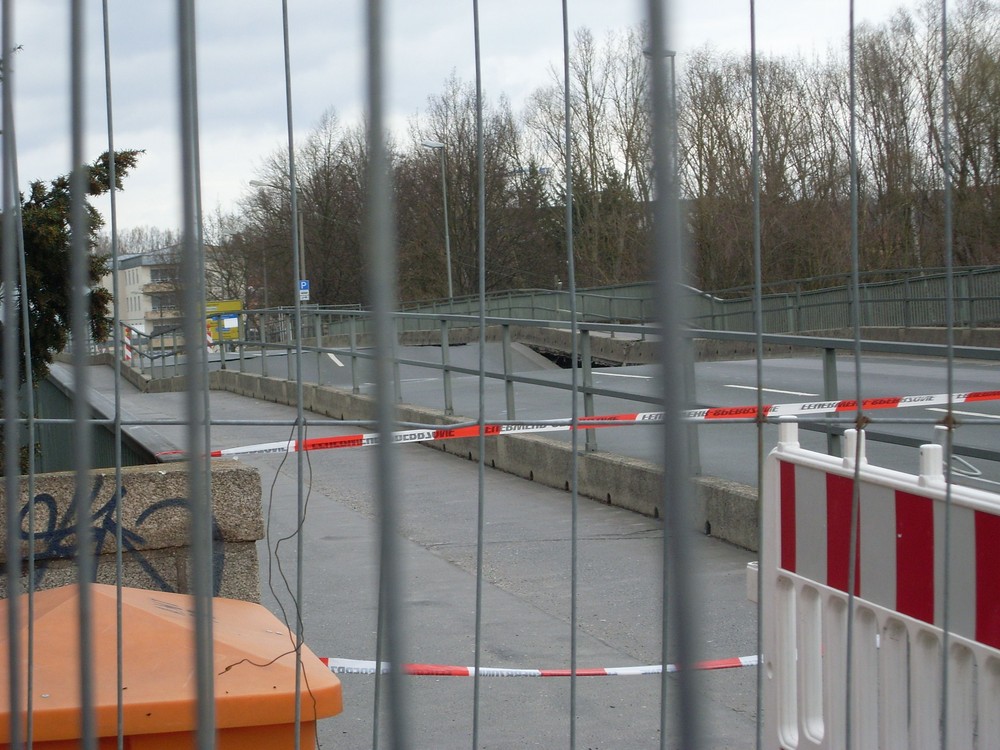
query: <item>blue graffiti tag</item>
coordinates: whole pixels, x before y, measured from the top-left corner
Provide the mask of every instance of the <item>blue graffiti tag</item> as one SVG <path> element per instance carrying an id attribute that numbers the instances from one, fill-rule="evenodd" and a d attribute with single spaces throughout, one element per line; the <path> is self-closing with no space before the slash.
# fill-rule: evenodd
<path id="1" fill-rule="evenodd" d="M 74 506 L 71 504 L 59 519 L 56 500 L 49 493 L 38 493 L 30 503 L 26 503 L 20 510 L 20 536 L 23 541 L 30 541 L 30 529 L 26 526 L 31 505 L 35 506 L 35 513 L 46 514 L 42 530 L 34 532 L 35 543 L 44 546 L 35 554 L 34 587 L 40 586 L 52 561 L 75 558 L 77 550 Z M 138 563 L 157 589 L 168 592 L 177 592 L 142 552 L 148 548 L 145 538 L 135 530 L 121 527 L 122 553 L 128 553 L 130 559 Z M 116 540 L 119 531 L 116 519 L 119 497 L 118 491 L 114 490 L 109 498 L 90 518 L 95 554 L 99 554 L 107 540 Z M 225 562 L 222 534 L 214 515 L 212 519 L 213 560 L 213 595 L 219 595 Z M 170 508 L 189 510 L 189 502 L 183 498 L 167 498 L 150 504 L 138 517 L 135 524 L 136 530 L 158 513 Z M 96 476 L 89 499 L 89 507 L 93 507 L 104 485 L 104 476 Z M 127 490 L 124 484 L 121 488 L 121 499 L 125 497 Z"/>

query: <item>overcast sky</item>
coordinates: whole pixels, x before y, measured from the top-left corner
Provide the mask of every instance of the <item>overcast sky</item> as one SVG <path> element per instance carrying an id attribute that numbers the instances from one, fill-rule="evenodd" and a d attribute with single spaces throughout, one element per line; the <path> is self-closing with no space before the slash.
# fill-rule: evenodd
<path id="1" fill-rule="evenodd" d="M 286 143 L 281 0 L 202 0 L 198 1 L 198 76 L 203 205 L 205 212 L 230 211 L 265 156 Z M 112 79 L 116 148 L 146 149 L 118 200 L 120 228 L 148 225 L 166 229 L 180 226 L 175 2 L 164 0 L 110 0 Z M 21 184 L 70 171 L 68 50 L 69 30 L 66 0 L 32 0 L 16 4 L 14 41 L 24 47 L 15 57 L 16 123 Z M 357 122 L 363 112 L 364 58 L 362 1 L 358 0 L 288 0 L 295 132 L 305 135 L 327 109 L 334 108 L 344 122 Z M 425 108 L 428 96 L 438 94 L 453 71 L 463 80 L 474 81 L 472 0 L 389 0 L 388 99 L 392 126 L 402 129 L 409 117 Z M 550 67 L 561 67 L 562 32 L 560 0 L 480 0 L 480 18 L 484 92 L 491 99 L 506 93 L 517 112 L 526 95 L 550 81 Z M 841 44 L 848 34 L 848 0 L 757 0 L 758 46 L 762 53 L 824 54 L 829 44 Z M 716 49 L 749 50 L 749 0 L 675 0 L 673 39 L 680 53 L 711 43 Z M 84 117 L 88 160 L 107 149 L 107 136 L 101 2 L 87 0 L 86 96 L 91 105 Z M 570 28 L 589 27 L 598 37 L 639 23 L 646 5 L 635 0 L 569 0 Z M 857 20 L 883 21 L 907 0 L 855 0 Z"/>

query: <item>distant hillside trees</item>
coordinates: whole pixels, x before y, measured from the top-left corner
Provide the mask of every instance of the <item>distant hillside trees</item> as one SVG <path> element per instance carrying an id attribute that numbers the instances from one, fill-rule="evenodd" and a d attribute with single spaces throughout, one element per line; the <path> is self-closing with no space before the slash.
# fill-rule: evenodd
<path id="1" fill-rule="evenodd" d="M 945 161 L 943 129 L 940 7 L 934 0 L 923 0 L 914 10 L 900 9 L 885 23 L 856 29 L 856 116 L 860 255 L 863 269 L 940 266 L 943 262 Z M 766 280 L 813 277 L 850 270 L 850 121 L 847 44 L 818 58 L 761 56 L 758 63 L 762 268 Z M 585 28 L 575 35 L 570 64 L 573 241 L 578 284 L 585 286 L 633 282 L 648 278 L 652 190 L 645 31 L 639 27 L 597 41 Z M 671 59 L 676 82 L 683 218 L 690 250 L 692 283 L 711 291 L 752 282 L 753 227 L 750 57 L 704 47 Z M 566 281 L 564 104 L 561 65 L 553 69 L 551 83 L 533 93 L 517 114 L 503 97 L 484 101 L 487 290 L 556 286 Z M 447 294 L 440 152 L 423 146 L 426 140 L 445 144 L 450 249 L 455 295 L 473 294 L 479 284 L 475 88 L 453 76 L 410 122 L 406 136 L 389 144 L 396 205 L 402 300 L 443 297 Z M 948 71 L 950 152 L 947 158 L 953 186 L 955 262 L 960 265 L 1000 263 L 1000 4 L 995 0 L 963 0 L 950 8 Z M 344 304 L 363 302 L 364 133 L 358 126 L 344 127 L 332 111 L 300 145 L 296 157 L 306 264 L 315 303 Z M 264 162 L 257 186 L 247 195 L 236 219 L 242 252 L 257 253 L 256 269 L 266 268 L 272 284 L 271 304 L 290 304 L 293 296 L 286 154 L 279 150 Z"/>

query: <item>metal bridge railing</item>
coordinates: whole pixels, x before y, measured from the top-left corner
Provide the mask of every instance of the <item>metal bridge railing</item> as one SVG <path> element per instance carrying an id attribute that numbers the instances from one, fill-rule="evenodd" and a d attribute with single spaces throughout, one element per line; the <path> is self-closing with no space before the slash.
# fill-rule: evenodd
<path id="1" fill-rule="evenodd" d="M 303 379 L 329 388 L 348 388 L 323 381 L 323 357 L 334 357 L 350 372 L 351 392 L 357 395 L 375 357 L 369 311 L 313 310 L 303 315 L 302 330 Z M 394 372 L 407 366 L 441 379 L 440 401 L 427 405 L 447 415 L 455 414 L 452 382 L 455 377 L 480 375 L 479 369 L 454 363 L 450 345 L 477 340 L 480 317 L 467 315 L 403 312 L 395 314 L 397 343 L 432 349 L 436 356 L 418 358 L 393 355 Z M 661 410 L 663 401 L 657 393 L 594 385 L 594 372 L 601 367 L 601 357 L 593 354 L 620 343 L 623 361 L 627 350 L 631 363 L 655 363 L 659 334 L 656 326 L 579 322 L 576 329 L 581 381 L 577 388 L 583 399 L 583 418 L 599 416 L 594 404 L 594 397 L 625 400 Z M 253 338 L 233 338 L 212 343 L 209 356 L 210 368 L 254 373 L 281 380 L 295 380 L 297 341 L 290 336 L 292 320 L 285 310 L 240 312 L 239 332 L 255 331 Z M 489 316 L 485 318 L 489 340 L 499 347 L 503 369 L 482 371 L 486 380 L 504 391 L 508 420 L 525 411 L 517 405 L 518 384 L 553 390 L 553 399 L 571 389 L 571 384 L 529 373 L 521 375 L 510 368 L 513 344 L 525 342 L 568 361 L 571 344 L 569 333 L 548 321 Z M 841 399 L 837 375 L 837 356 L 853 353 L 854 342 L 844 338 L 767 333 L 761 342 L 821 360 L 824 400 Z M 170 378 L 185 374 L 187 359 L 184 346 L 165 348 L 160 340 L 134 334 L 129 340 L 129 359 L 125 364 L 151 379 Z M 950 351 L 942 344 L 875 341 L 865 341 L 859 347 L 864 355 L 886 355 L 945 360 Z M 688 339 L 731 344 L 736 357 L 753 358 L 757 344 L 756 333 L 691 329 L 687 333 Z M 1000 348 L 964 346 L 952 348 L 951 355 L 971 361 L 1000 362 Z M 826 430 L 828 453 L 840 456 L 840 430 Z M 586 450 L 598 451 L 599 435 L 591 429 L 586 436 Z M 396 391 L 398 400 L 407 401 L 406 388 L 401 385 Z M 614 363 L 613 354 L 605 354 L 604 364 Z M 806 424 L 803 429 L 822 429 Z"/>
<path id="2" fill-rule="evenodd" d="M 946 325 L 947 275 L 939 269 L 907 269 L 896 271 L 867 272 L 865 282 L 859 285 L 857 304 L 847 276 L 838 275 L 771 283 L 772 291 L 762 295 L 764 333 L 804 333 L 847 329 L 851 326 L 856 305 L 862 326 L 904 328 L 939 327 Z M 579 320 L 586 322 L 645 324 L 655 321 L 652 282 L 647 282 L 577 290 L 575 307 Z M 955 327 L 972 328 L 1000 326 L 1000 268 L 991 266 L 957 269 L 954 275 Z M 684 286 L 689 293 L 688 303 L 692 325 L 702 330 L 754 331 L 754 301 L 746 287 L 707 292 Z M 487 316 L 568 323 L 571 304 L 568 290 L 528 289 L 492 293 L 485 298 Z M 407 303 L 402 310 L 419 315 L 406 321 L 404 330 L 426 330 L 433 327 L 434 315 L 478 315 L 478 297 L 468 296 L 445 300 Z M 311 306 L 306 309 L 324 315 L 329 333 L 346 332 L 328 313 L 338 309 Z M 289 335 L 291 324 L 279 325 L 273 317 L 274 335 Z M 292 308 L 285 309 L 286 321 L 291 319 Z M 358 332 L 365 333 L 364 323 Z"/>
<path id="3" fill-rule="evenodd" d="M 852 281 L 839 290 L 763 294 L 759 252 L 755 252 L 755 290 L 733 300 L 677 293 L 684 288 L 677 158 L 674 63 L 678 41 L 668 35 L 668 12 L 675 3 L 648 0 L 646 57 L 652 154 L 649 172 L 655 180 L 653 257 L 655 285 L 645 289 L 576 293 L 573 269 L 572 201 L 567 200 L 568 289 L 564 292 L 486 297 L 484 148 L 480 126 L 476 135 L 479 179 L 479 296 L 462 310 L 449 302 L 446 313 L 398 313 L 392 199 L 386 155 L 386 32 L 383 29 L 386 2 L 371 0 L 364 4 L 367 156 L 364 262 L 373 313 L 327 313 L 296 304 L 293 310 L 247 312 L 237 342 L 205 340 L 205 247 L 203 246 L 195 0 L 178 0 L 174 40 L 177 60 L 178 195 L 182 207 L 181 281 L 184 349 L 125 330 L 115 332 L 115 359 L 129 359 L 142 375 L 157 378 L 184 375 L 182 402 L 172 404 L 172 414 L 149 424 L 183 429 L 181 452 L 188 459 L 184 490 L 190 507 L 191 603 L 170 613 L 192 626 L 193 659 L 186 684 L 195 686 L 191 702 L 198 750 L 211 750 L 216 744 L 211 429 L 228 424 L 210 411 L 209 368 L 261 362 L 261 374 L 268 375 L 269 360 L 280 351 L 284 372 L 275 374 L 293 382 L 295 420 L 250 420 L 241 426 L 294 427 L 294 438 L 301 446 L 306 428 L 303 378 L 309 359 L 328 355 L 347 356 L 357 373 L 359 363 L 368 359 L 375 383 L 376 431 L 382 437 L 393 433 L 402 394 L 397 367 L 407 364 L 441 369 L 445 385 L 451 374 L 473 372 L 477 379 L 477 439 L 485 444 L 485 385 L 488 379 L 502 379 L 505 385 L 528 380 L 508 371 L 492 373 L 484 365 L 485 335 L 490 324 L 500 327 L 502 343 L 526 320 L 569 330 L 572 360 L 579 356 L 583 371 L 573 370 L 568 405 L 574 427 L 579 420 L 577 395 L 585 399 L 602 393 L 590 381 L 588 350 L 600 335 L 643 339 L 657 322 L 662 376 L 653 380 L 649 400 L 662 408 L 660 428 L 653 439 L 663 469 L 655 490 L 662 500 L 663 524 L 655 532 L 657 564 L 652 578 L 661 585 L 650 604 L 660 625 L 653 639 L 660 668 L 657 698 L 639 701 L 644 715 L 656 714 L 658 727 L 643 737 L 645 746 L 708 747 L 704 722 L 709 691 L 696 671 L 704 632 L 699 628 L 700 587 L 693 576 L 701 568 L 690 541 L 696 535 L 689 517 L 692 495 L 687 464 L 688 426 L 681 417 L 691 390 L 691 347 L 683 325 L 697 325 L 751 343 L 757 369 L 757 469 L 764 465 L 764 343 L 776 341 L 774 333 L 851 327 L 854 342 L 796 338 L 794 344 L 823 352 L 825 362 L 842 350 L 853 351 L 857 393 L 862 393 L 861 353 L 871 348 L 859 339 L 864 325 L 945 326 L 950 340 L 942 352 L 947 373 L 947 431 L 942 460 L 950 463 L 954 428 L 952 367 L 956 357 L 976 354 L 952 345 L 954 329 L 1000 323 L 996 269 L 954 271 L 950 265 L 939 279 L 860 284 L 856 231 L 852 237 Z M 33 602 L 31 579 L 23 592 L 18 584 L 34 564 L 35 539 L 19 526 L 22 490 L 33 496 L 36 468 L 21 477 L 19 440 L 36 427 L 31 410 L 25 420 L 17 417 L 21 363 L 18 361 L 19 329 L 28 316 L 14 114 L 16 57 L 13 31 L 13 0 L 3 0 L 3 222 L 0 282 L 6 291 L 3 314 L 4 487 L 6 519 L 5 731 L 0 741 L 15 747 L 31 746 L 34 714 L 51 696 L 32 692 L 38 655 L 33 649 Z M 72 513 L 66 512 L 66 530 L 76 518 L 72 554 L 65 555 L 80 596 L 70 634 L 60 645 L 82 643 L 57 665 L 59 687 L 71 686 L 80 706 L 70 714 L 79 719 L 79 745 L 87 750 L 112 743 L 124 748 L 124 703 L 136 692 L 125 690 L 122 617 L 94 637 L 93 599 L 95 533 L 90 503 L 90 431 L 98 422 L 82 397 L 73 401 Z M 376 580 L 364 608 L 378 609 L 370 620 L 365 620 L 365 636 L 373 631 L 376 663 L 396 665 L 384 674 L 375 668 L 371 746 L 408 747 L 421 741 L 410 731 L 410 707 L 417 689 L 400 668 L 408 655 L 406 618 L 414 603 L 409 597 L 399 511 L 408 489 L 396 477 L 403 460 L 391 439 L 378 440 L 372 482 L 372 524 L 365 529 L 376 552 Z M 71 240 L 66 249 L 72 261 L 72 320 L 75 341 L 86 340 L 90 221 L 82 166 L 87 160 L 83 152 L 88 55 L 86 55 L 82 0 L 71 2 L 69 76 L 73 103 L 67 108 L 71 115 Z M 560 523 L 567 529 L 567 627 L 551 640 L 560 647 L 567 643 L 569 698 L 564 716 L 549 716 L 560 739 L 550 744 L 577 746 L 577 719 L 591 707 L 610 705 L 602 693 L 577 708 L 581 576 L 576 429 L 567 487 L 570 503 L 560 503 Z M 302 450 L 292 463 L 274 472 L 289 477 L 294 510 L 287 545 L 295 547 L 295 580 L 283 581 L 294 603 L 285 624 L 295 662 L 294 734 L 298 746 L 309 684 L 302 684 L 303 613 L 313 605 L 302 596 L 306 556 L 317 552 L 305 549 L 306 503 L 312 480 Z M 468 580 L 475 580 L 474 626 L 466 616 L 460 639 L 475 649 L 471 699 L 456 709 L 471 714 L 472 732 L 456 739 L 456 746 L 482 747 L 477 733 L 486 698 L 480 688 L 483 624 L 490 605 L 482 595 L 487 586 L 485 451 L 480 449 L 475 491 L 463 486 L 463 498 L 475 497 L 475 545 L 466 531 L 461 541 L 476 559 Z M 283 3 L 285 110 L 288 124 L 288 194 L 293 219 L 298 212 L 287 3 Z M 393 352 L 400 333 L 431 331 L 440 336 L 441 363 L 412 363 Z M 462 369 L 448 359 L 446 342 L 459 326 L 474 329 L 479 343 L 479 367 Z M 118 715 L 97 725 L 95 665 L 114 661 L 118 673 L 111 695 Z M 569 94 L 569 3 L 563 2 L 566 162 L 563 172 L 572 175 L 573 132 Z M 936 713 L 946 725 L 949 678 L 947 659 L 927 679 L 943 686 L 937 705 L 919 717 L 933 725 L 932 734 L 946 744 L 947 726 L 939 731 Z M 121 370 L 115 370 L 115 498 L 122 496 Z M 108 0 L 103 3 L 109 151 L 114 154 Z M 72 353 L 73 388 L 80 394 L 89 392 L 89 355 L 83 346 Z M 482 126 L 478 1 L 473 2 L 477 124 Z M 852 622 L 848 615 L 846 652 L 836 666 L 852 685 Z M 757 670 L 756 747 L 770 746 L 761 739 L 763 669 Z M 757 103 L 756 47 L 751 35 L 751 97 L 748 104 L 755 119 Z M 290 221 L 294 279 L 301 279 L 297 222 Z M 857 542 L 857 516 L 850 508 L 843 516 L 846 536 Z M 518 724 L 522 718 L 498 709 L 500 728 Z M 950 164 L 947 113 L 943 122 L 943 164 Z M 867 418 L 859 400 L 852 419 L 864 431 Z M 754 125 L 754 179 L 759 166 L 756 119 Z M 850 713 L 843 717 L 845 743 L 852 737 Z M 950 175 L 945 172 L 945 207 L 950 212 Z M 943 238 L 946 262 L 951 263 L 950 231 Z M 35 23 L 52 24 L 51 12 L 34 15 Z M 981 716 L 997 716 L 996 695 Z M 853 34 L 853 4 L 843 3 Z M 873 707 L 886 694 L 861 696 Z M 754 206 L 759 206 L 759 180 L 753 179 Z M 115 247 L 115 208 L 111 208 L 112 244 Z M 943 579 L 947 584 L 950 557 L 945 554 Z M 759 223 L 754 232 L 755 251 L 760 251 Z M 334 345 L 327 337 L 341 335 L 347 343 Z M 448 408 L 448 385 L 442 390 L 443 407 Z M 907 707 L 896 702 L 896 715 L 905 715 Z M 947 81 L 946 56 L 942 55 L 942 75 Z M 941 653 L 948 654 L 947 626 Z M 122 586 L 121 564 L 118 565 L 116 584 Z M 852 142 L 852 163 L 856 165 L 857 149 Z M 856 206 L 852 206 L 852 224 L 856 230 Z"/>

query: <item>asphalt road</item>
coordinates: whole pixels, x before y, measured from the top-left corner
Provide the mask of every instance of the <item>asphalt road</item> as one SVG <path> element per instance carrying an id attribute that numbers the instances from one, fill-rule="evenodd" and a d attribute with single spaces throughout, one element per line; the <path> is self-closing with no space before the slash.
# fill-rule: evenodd
<path id="1" fill-rule="evenodd" d="M 498 472 L 483 471 L 483 549 L 481 665 L 520 668 L 568 668 L 570 660 L 572 512 L 569 494 Z M 479 486 L 479 465 L 417 445 L 398 446 L 399 502 L 405 660 L 466 666 L 474 663 L 477 529 Z M 374 659 L 377 606 L 377 545 L 374 450 L 358 449 L 303 454 L 307 510 L 303 532 L 305 641 L 317 656 Z M 579 668 L 660 664 L 663 526 L 656 520 L 582 499 L 577 512 L 577 651 Z M 694 556 L 685 568 L 696 576 L 699 599 L 684 604 L 698 614 L 699 656 L 711 660 L 756 652 L 756 608 L 746 597 L 746 565 L 754 555 L 702 535 L 693 535 Z M 486 748 L 560 747 L 569 745 L 570 682 L 565 678 L 495 678 L 483 679 L 479 699 L 479 746 Z M 660 723 L 660 680 L 659 676 L 579 678 L 576 699 L 578 748 L 658 747 Z M 294 613 L 295 531 L 298 472 L 296 456 L 256 455 L 242 459 L 260 471 L 269 537 L 259 543 L 263 603 L 278 615 Z M 473 721 L 473 679 L 457 677 L 409 677 L 406 682 L 408 741 L 413 748 L 469 748 Z M 751 748 L 755 743 L 756 667 L 703 673 L 699 692 L 707 748 Z M 213 391 L 210 395 L 210 417 L 261 420 L 259 425 L 212 425 L 211 444 L 217 448 L 288 438 L 294 408 Z M 323 747 L 362 748 L 372 746 L 374 676 L 344 675 L 344 713 L 320 724 Z M 143 394 L 123 383 L 123 410 L 132 418 L 156 420 L 184 416 L 184 393 Z M 110 368 L 93 368 L 92 385 L 106 396 L 113 392 Z M 155 430 L 182 446 L 184 426 L 158 425 Z M 324 427 L 324 432 L 352 432 L 351 428 Z"/>
<path id="2" fill-rule="evenodd" d="M 940 406 L 868 412 L 868 456 L 871 463 L 911 473 L 918 469 L 918 444 L 934 441 L 934 425 L 944 417 Z M 961 456 L 962 450 L 997 455 L 1000 400 L 955 406 L 960 427 L 954 435 L 958 456 L 952 464 L 956 477 L 965 484 L 989 490 L 1000 489 L 1000 462 L 979 455 Z M 757 481 L 757 430 L 752 424 L 702 423 L 698 428 L 701 473 L 755 486 Z M 861 369 L 861 398 L 949 393 L 946 365 L 926 359 L 882 356 L 863 358 Z M 750 360 L 697 363 L 695 371 L 696 407 L 755 405 L 756 361 Z M 764 404 L 825 400 L 822 366 L 820 357 L 786 357 L 763 362 Z M 596 415 L 658 410 L 649 400 L 658 397 L 658 368 L 651 365 L 594 369 L 594 387 L 620 391 L 623 398 L 594 397 Z M 485 403 L 487 420 L 569 418 L 571 411 L 570 392 L 526 384 L 515 384 L 516 413 L 509 415 L 502 381 L 486 380 Z M 643 427 L 596 430 L 594 436 L 599 450 L 660 462 L 660 452 L 652 431 Z M 399 368 L 403 401 L 431 408 L 443 409 L 443 385 L 440 370 L 405 365 Z M 1000 389 L 1000 376 L 994 364 L 961 360 L 954 363 L 950 392 Z M 306 354 L 303 358 L 304 379 L 315 382 L 317 370 L 323 383 L 351 388 L 350 360 L 344 356 Z M 571 375 L 523 347 L 514 347 L 513 372 L 566 386 Z M 478 376 L 454 374 L 452 388 L 455 413 L 477 418 L 479 402 Z M 853 357 L 838 358 L 837 374 L 839 399 L 856 398 L 857 392 Z M 816 430 L 821 424 L 800 418 L 802 447 L 826 452 L 826 433 Z M 450 347 L 452 365 L 478 368 L 478 345 Z M 438 347 L 401 347 L 398 357 L 440 363 Z M 503 372 L 500 344 L 489 344 L 484 358 L 486 371 Z M 268 373 L 280 377 L 289 374 L 289 360 L 281 354 L 267 358 Z M 369 360 L 359 360 L 359 383 L 362 393 L 371 392 Z M 762 440 L 765 453 L 776 443 L 777 427 L 765 426 Z M 261 372 L 260 357 L 244 361 L 247 371 Z M 914 445 L 886 443 L 882 438 L 907 440 Z M 553 438 L 569 440 L 567 433 L 551 433 Z M 239 362 L 231 359 L 226 366 L 237 367 Z"/>
<path id="3" fill-rule="evenodd" d="M 482 665 L 527 668 L 569 667 L 572 515 L 568 494 L 497 472 L 484 472 Z M 474 662 L 478 465 L 412 444 L 399 449 L 404 648 L 407 661 L 468 666 Z M 308 452 L 303 481 L 307 494 L 303 613 L 307 643 L 317 655 L 369 659 L 375 655 L 377 571 L 373 451 Z M 578 666 L 582 668 L 660 663 L 662 529 L 660 522 L 584 499 L 578 505 Z M 746 564 L 754 555 L 697 534 L 690 566 L 700 600 L 684 603 L 699 613 L 699 656 L 710 659 L 752 654 L 756 648 L 756 609 L 746 598 Z M 480 696 L 480 745 L 489 748 L 553 747 L 569 744 L 569 681 L 557 678 L 489 678 L 482 681 Z M 654 677 L 580 678 L 576 700 L 578 746 L 591 748 L 654 747 L 659 741 L 660 681 Z M 295 611 L 281 575 L 295 576 L 294 531 L 297 485 L 295 456 L 257 455 L 242 460 L 260 469 L 270 536 L 259 545 L 264 604 L 277 613 Z M 473 680 L 453 677 L 407 678 L 409 740 L 413 747 L 468 748 L 473 718 Z M 700 695 L 708 748 L 753 748 L 755 731 L 756 668 L 704 673 Z M 212 392 L 211 416 L 261 419 L 260 426 L 212 426 L 212 447 L 223 448 L 290 437 L 290 427 L 273 424 L 294 418 L 294 408 Z M 756 429 L 751 425 L 715 425 L 701 427 L 702 471 L 753 484 L 756 478 Z M 946 373 L 941 365 L 899 358 L 870 358 L 862 364 L 863 397 L 947 392 Z M 372 741 L 374 677 L 344 675 L 345 712 L 321 724 L 321 738 L 327 747 L 369 747 Z M 741 405 L 755 402 L 756 364 L 751 361 L 698 364 L 696 398 L 701 405 Z M 822 397 L 822 373 L 818 359 L 788 358 L 764 363 L 767 402 L 799 402 Z M 566 417 L 567 393 L 521 384 L 517 388 L 518 418 Z M 595 384 L 652 396 L 657 386 L 655 367 L 629 367 L 595 371 Z M 401 371 L 404 401 L 440 408 L 442 388 L 437 372 L 406 366 Z M 146 395 L 127 389 L 123 408 L 132 415 L 175 416 L 183 412 L 183 394 Z M 602 449 L 652 458 L 650 430 L 626 428 L 599 431 Z M 991 401 L 968 409 L 988 425 L 960 427 L 959 442 L 992 450 L 1000 408 Z M 871 428 L 927 440 L 940 413 L 914 407 L 905 416 L 922 422 L 877 422 Z M 953 391 L 996 389 L 996 374 L 991 366 L 956 362 Z M 916 449 L 869 444 L 871 462 L 913 471 L 916 466 Z M 455 410 L 473 415 L 478 401 L 478 378 L 455 376 Z M 529 354 L 517 359 L 518 371 L 565 382 L 567 372 L 548 367 Z M 650 405 L 626 399 L 595 399 L 598 414 L 650 410 Z M 487 389 L 487 419 L 506 419 L 502 385 Z M 318 360 L 325 382 L 350 382 L 350 371 L 329 358 Z M 853 363 L 846 357 L 839 365 L 840 397 L 854 396 Z M 452 361 L 478 365 L 476 347 L 455 347 Z M 802 431 L 805 447 L 825 448 L 825 435 Z M 268 358 L 271 375 L 288 370 L 284 356 Z M 487 369 L 501 369 L 497 348 L 487 353 Z M 157 427 L 180 444 L 183 427 Z M 990 482 L 998 478 L 992 465 L 976 460 Z M 436 350 L 426 349 L 401 356 L 436 358 Z M 322 426 L 323 434 L 350 433 L 356 429 Z M 302 366 L 307 377 L 316 360 L 313 354 Z M 765 428 L 765 450 L 773 443 L 772 428 Z"/>

